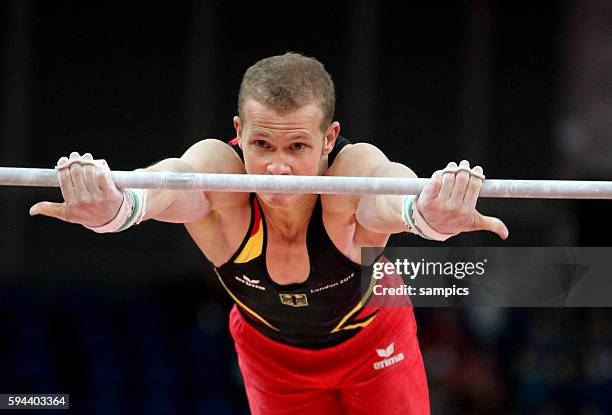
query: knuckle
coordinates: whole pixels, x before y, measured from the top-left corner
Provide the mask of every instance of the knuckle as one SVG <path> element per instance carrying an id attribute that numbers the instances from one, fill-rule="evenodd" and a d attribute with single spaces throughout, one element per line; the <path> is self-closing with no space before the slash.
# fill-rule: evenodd
<path id="1" fill-rule="evenodd" d="M 88 165 L 83 167 L 84 174 L 85 174 L 90 178 L 95 178 L 96 171 L 94 167 L 90 165 Z"/>
<path id="2" fill-rule="evenodd" d="M 114 186 L 112 182 L 107 178 L 105 178 L 104 180 L 103 178 L 103 183 L 101 183 L 99 187 L 101 191 L 106 192 L 114 190 Z"/>
<path id="3" fill-rule="evenodd" d="M 72 163 L 74 164 L 70 165 L 69 170 L 71 173 L 77 173 L 82 171 L 82 166 L 78 163 Z"/>
<path id="4" fill-rule="evenodd" d="M 480 189 L 480 188 L 482 185 L 483 180 L 479 178 L 474 176 L 471 176 L 469 179 L 469 184 L 476 190 Z"/>
<path id="5" fill-rule="evenodd" d="M 106 173 L 104 170 L 100 170 L 98 168 L 95 172 L 96 178 L 98 181 L 104 181 L 106 178 Z"/>
<path id="6" fill-rule="evenodd" d="M 455 174 L 451 172 L 445 172 L 442 176 L 442 184 L 447 183 L 453 180 L 455 176 Z"/>
<path id="7" fill-rule="evenodd" d="M 98 159 L 94 161 L 97 167 L 103 169 L 110 170 L 110 168 L 107 163 L 105 159 Z"/>
<path id="8" fill-rule="evenodd" d="M 470 175 L 466 172 L 460 172 L 456 177 L 456 182 L 458 182 L 461 184 L 467 184 L 470 180 Z"/>

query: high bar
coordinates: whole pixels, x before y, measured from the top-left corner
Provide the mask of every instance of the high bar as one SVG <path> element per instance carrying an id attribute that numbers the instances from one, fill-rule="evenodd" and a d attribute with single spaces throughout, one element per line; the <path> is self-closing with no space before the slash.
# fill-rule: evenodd
<path id="1" fill-rule="evenodd" d="M 114 183 L 120 188 L 163 189 L 199 189 L 205 191 L 248 192 L 343 194 L 390 194 L 417 195 L 429 180 L 428 178 L 350 177 L 323 176 L 267 175 L 185 173 L 134 171 L 111 171 Z M 612 199 L 612 181 L 529 180 L 486 179 L 481 186 L 480 197 L 497 198 L 570 199 Z M 0 186 L 60 187 L 57 170 L 51 169 L 0 167 Z"/>

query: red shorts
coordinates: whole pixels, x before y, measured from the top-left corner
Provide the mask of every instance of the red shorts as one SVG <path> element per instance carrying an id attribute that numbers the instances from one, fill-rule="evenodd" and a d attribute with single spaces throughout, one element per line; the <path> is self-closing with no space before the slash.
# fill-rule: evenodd
<path id="1" fill-rule="evenodd" d="M 234 306 L 230 314 L 230 330 L 234 341 L 251 411 L 254 415 L 265 414 L 314 414 L 318 415 L 337 414 L 369 414 L 384 415 L 391 414 L 414 415 L 429 414 L 429 397 L 425 372 L 416 334 L 416 325 L 412 308 L 382 308 L 373 322 L 351 338 L 338 345 L 320 350 L 312 350 L 286 345 L 268 338 L 250 325 Z"/>

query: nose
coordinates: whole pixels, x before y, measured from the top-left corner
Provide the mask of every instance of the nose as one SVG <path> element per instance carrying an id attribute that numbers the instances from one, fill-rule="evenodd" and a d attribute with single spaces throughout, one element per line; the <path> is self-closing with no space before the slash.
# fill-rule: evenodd
<path id="1" fill-rule="evenodd" d="M 286 175 L 291 174 L 291 168 L 286 163 L 280 162 L 269 162 L 266 168 L 268 174 L 277 175 Z"/>

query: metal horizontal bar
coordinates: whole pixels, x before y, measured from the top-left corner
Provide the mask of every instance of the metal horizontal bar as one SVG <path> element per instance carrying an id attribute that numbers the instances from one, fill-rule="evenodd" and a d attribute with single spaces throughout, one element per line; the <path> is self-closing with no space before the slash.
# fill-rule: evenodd
<path id="1" fill-rule="evenodd" d="M 205 191 L 250 192 L 343 194 L 394 194 L 417 195 L 429 179 L 425 178 L 414 179 L 379 177 L 354 177 L 275 175 L 225 174 L 181 173 L 134 171 L 112 171 L 112 177 L 117 186 L 122 188 L 173 189 L 199 189 Z M 513 180 L 487 179 L 483 182 L 480 197 L 501 198 L 572 199 L 612 199 L 612 181 L 527 180 Z M 0 167 L 0 185 L 17 186 L 60 187 L 57 171 L 53 169 L 19 168 Z"/>

